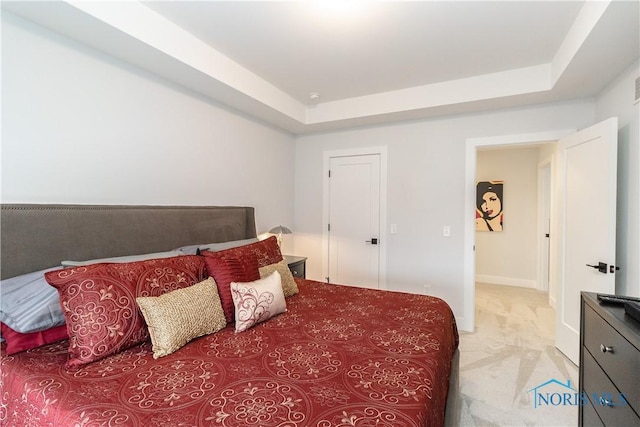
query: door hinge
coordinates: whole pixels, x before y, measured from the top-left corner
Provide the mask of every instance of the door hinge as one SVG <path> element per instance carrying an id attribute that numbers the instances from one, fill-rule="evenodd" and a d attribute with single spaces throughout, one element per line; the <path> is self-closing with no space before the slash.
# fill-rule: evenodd
<path id="1" fill-rule="evenodd" d="M 331 170 L 328 170 L 328 176 L 330 179 L 331 175 Z"/>
<path id="2" fill-rule="evenodd" d="M 328 231 L 330 231 L 330 224 L 328 224 Z"/>

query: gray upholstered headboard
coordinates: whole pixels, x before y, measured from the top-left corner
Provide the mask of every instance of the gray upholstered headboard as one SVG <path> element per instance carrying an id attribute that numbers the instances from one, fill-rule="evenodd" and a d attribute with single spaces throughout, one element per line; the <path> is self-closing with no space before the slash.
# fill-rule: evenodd
<path id="1" fill-rule="evenodd" d="M 83 260 L 166 251 L 185 245 L 229 241 L 256 237 L 255 216 L 253 207 L 134 206 L 2 204 L 0 217 L 1 277 L 6 278 L 58 265 L 63 260 Z"/>

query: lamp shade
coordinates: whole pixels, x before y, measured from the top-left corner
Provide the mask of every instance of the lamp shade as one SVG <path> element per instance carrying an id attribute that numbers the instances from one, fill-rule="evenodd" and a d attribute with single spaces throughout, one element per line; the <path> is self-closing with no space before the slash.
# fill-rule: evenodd
<path id="1" fill-rule="evenodd" d="M 279 225 L 269 230 L 269 233 L 276 234 L 292 234 L 292 231 L 288 228 L 281 225 Z"/>

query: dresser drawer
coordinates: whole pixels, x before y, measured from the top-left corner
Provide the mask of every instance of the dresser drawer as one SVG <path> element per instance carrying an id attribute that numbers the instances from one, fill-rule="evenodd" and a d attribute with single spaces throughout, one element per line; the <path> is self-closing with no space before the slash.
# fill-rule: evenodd
<path id="1" fill-rule="evenodd" d="M 589 333 L 584 335 L 584 345 L 589 352 L 606 373 L 610 379 L 625 396 L 628 402 L 636 411 L 640 412 L 640 351 L 631 344 L 597 313 L 589 306 L 584 307 L 584 327 Z"/>
<path id="2" fill-rule="evenodd" d="M 582 412 L 582 421 L 580 425 L 584 427 L 604 427 L 604 425 L 597 414 L 591 402 L 587 403 L 581 408 Z"/>
<path id="3" fill-rule="evenodd" d="M 627 404 L 619 396 L 619 392 L 590 354 L 585 351 L 583 360 L 584 378 L 583 388 L 595 410 L 604 424 L 608 426 L 635 426 L 640 425 L 640 420 L 631 407 Z M 614 406 L 608 405 L 602 401 L 602 398 L 611 400 Z"/>
<path id="4" fill-rule="evenodd" d="M 287 264 L 292 274 L 295 278 L 299 278 L 304 279 L 306 278 L 306 262 L 307 258 L 302 256 L 287 255 L 283 255 L 284 260 Z"/>

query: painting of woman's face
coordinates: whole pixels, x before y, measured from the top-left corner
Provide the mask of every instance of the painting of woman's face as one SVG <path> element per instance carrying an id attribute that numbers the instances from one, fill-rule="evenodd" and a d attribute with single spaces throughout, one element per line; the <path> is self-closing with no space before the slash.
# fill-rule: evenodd
<path id="1" fill-rule="evenodd" d="M 504 182 L 500 180 L 492 181 L 479 181 L 476 186 L 476 207 L 475 211 L 476 221 L 476 231 L 503 231 L 504 207 L 504 201 L 503 197 L 504 191 Z"/>
<path id="2" fill-rule="evenodd" d="M 487 192 L 483 194 L 481 208 L 483 213 L 485 217 L 490 219 L 494 218 L 499 215 L 502 210 L 502 205 L 501 201 L 496 193 L 492 192 Z"/>

